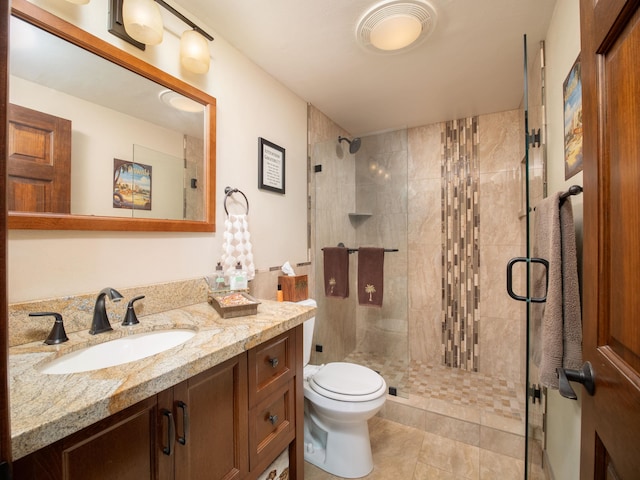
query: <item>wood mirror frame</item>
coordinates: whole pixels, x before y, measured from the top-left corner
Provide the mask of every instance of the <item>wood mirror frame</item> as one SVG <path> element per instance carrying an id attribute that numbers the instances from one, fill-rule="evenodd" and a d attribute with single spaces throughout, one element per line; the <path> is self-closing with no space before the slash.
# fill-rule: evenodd
<path id="1" fill-rule="evenodd" d="M 109 61 L 168 88 L 205 106 L 205 137 L 204 146 L 205 170 L 203 174 L 206 185 L 203 221 L 185 220 L 174 220 L 65 214 L 31 213 L 10 211 L 8 217 L 8 229 L 126 231 L 209 232 L 215 231 L 216 113 L 216 99 L 188 84 L 106 42 L 46 11 L 24 0 L 12 0 L 11 14 L 35 26 L 72 43 Z"/>

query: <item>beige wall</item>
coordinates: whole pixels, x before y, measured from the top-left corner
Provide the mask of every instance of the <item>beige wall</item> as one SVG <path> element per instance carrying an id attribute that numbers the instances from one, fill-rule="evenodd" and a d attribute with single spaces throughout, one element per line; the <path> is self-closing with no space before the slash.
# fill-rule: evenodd
<path id="1" fill-rule="evenodd" d="M 107 32 L 108 0 L 93 0 L 85 6 L 51 0 L 35 0 L 34 2 L 99 37 L 196 86 L 217 98 L 217 195 L 216 222 L 219 230 L 214 234 L 166 233 L 24 231 L 9 231 L 8 269 L 9 301 L 14 302 L 92 292 L 107 286 L 122 288 L 199 277 L 212 272 L 220 256 L 225 213 L 223 209 L 224 189 L 227 185 L 238 188 L 246 194 L 250 203 L 249 222 L 256 268 L 266 270 L 289 261 L 293 264 L 307 261 L 307 108 L 306 103 L 249 61 L 217 34 L 210 46 L 212 60 L 210 73 L 199 76 L 182 72 L 179 65 L 179 34 L 185 27 L 180 21 L 163 11 L 165 30 L 163 44 L 140 51 Z M 284 196 L 257 189 L 258 137 L 263 137 L 286 149 L 286 192 Z"/>
<path id="2" fill-rule="evenodd" d="M 564 191 L 573 184 L 582 185 L 582 172 L 565 181 L 564 166 L 563 83 L 580 51 L 579 0 L 558 0 L 546 38 L 546 96 L 548 193 Z M 580 433 L 580 399 L 576 402 L 563 398 L 555 391 L 549 391 L 547 399 L 546 432 L 549 466 L 555 479 L 570 480 L 579 478 Z M 581 259 L 582 219 L 582 195 L 572 197 L 579 255 Z M 579 397 L 583 391 L 577 389 Z"/>

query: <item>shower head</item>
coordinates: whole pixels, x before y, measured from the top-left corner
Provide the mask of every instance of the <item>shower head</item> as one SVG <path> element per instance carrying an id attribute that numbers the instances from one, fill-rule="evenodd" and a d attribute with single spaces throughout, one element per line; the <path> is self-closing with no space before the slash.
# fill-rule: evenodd
<path id="1" fill-rule="evenodd" d="M 361 139 L 358 137 L 353 138 L 353 140 L 349 140 L 349 139 L 345 137 L 339 136 L 339 142 L 345 141 L 349 143 L 349 151 L 351 154 L 355 154 L 359 149 L 361 145 Z"/>

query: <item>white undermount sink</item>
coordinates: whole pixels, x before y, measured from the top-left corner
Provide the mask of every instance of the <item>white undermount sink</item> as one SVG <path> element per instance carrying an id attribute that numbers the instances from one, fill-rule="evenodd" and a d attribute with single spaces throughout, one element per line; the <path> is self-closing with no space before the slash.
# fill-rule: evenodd
<path id="1" fill-rule="evenodd" d="M 126 336 L 71 352 L 43 365 L 37 369 L 42 373 L 49 374 L 65 374 L 91 371 L 123 364 L 142 359 L 165 351 L 184 343 L 195 335 L 197 331 L 186 329 L 172 329 L 168 330 L 154 331 Z"/>

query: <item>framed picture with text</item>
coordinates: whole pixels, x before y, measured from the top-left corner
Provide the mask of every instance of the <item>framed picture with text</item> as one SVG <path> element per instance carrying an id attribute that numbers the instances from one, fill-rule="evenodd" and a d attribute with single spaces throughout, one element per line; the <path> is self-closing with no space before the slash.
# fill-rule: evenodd
<path id="1" fill-rule="evenodd" d="M 258 185 L 259 188 L 283 194 L 285 194 L 285 149 L 263 138 L 259 137 L 259 141 L 258 176 L 259 174 Z"/>

